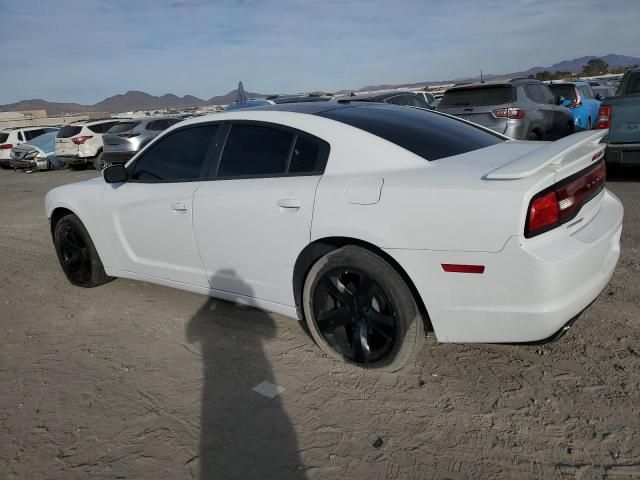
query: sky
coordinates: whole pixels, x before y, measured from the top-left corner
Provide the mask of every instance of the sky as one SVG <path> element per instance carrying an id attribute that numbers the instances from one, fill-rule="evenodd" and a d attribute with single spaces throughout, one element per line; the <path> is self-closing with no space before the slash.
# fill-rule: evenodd
<path id="1" fill-rule="evenodd" d="M 138 89 L 157 96 L 167 93 L 194 95 L 206 99 L 231 91 L 241 79 L 247 91 L 262 93 L 292 93 L 316 90 L 356 89 L 368 85 L 452 79 L 480 73 L 507 73 L 587 55 L 621 54 L 640 57 L 638 30 L 640 23 L 640 0 L 218 0 L 0 0 L 0 105 L 34 97 L 53 101 L 92 104 L 116 94 Z"/>

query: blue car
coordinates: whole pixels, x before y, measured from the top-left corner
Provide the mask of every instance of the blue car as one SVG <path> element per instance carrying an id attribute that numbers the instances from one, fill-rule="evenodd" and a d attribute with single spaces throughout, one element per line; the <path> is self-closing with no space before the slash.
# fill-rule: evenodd
<path id="1" fill-rule="evenodd" d="M 600 104 L 600 101 L 595 98 L 596 96 L 591 86 L 588 82 L 580 81 L 568 82 L 552 83 L 548 85 L 556 99 L 557 104 L 568 107 L 572 112 L 576 129 L 583 129 L 590 130 L 596 126 Z"/>

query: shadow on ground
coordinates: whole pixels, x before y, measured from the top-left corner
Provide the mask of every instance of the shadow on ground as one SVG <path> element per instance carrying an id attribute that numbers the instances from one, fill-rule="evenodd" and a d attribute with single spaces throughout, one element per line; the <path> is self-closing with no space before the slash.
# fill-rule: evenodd
<path id="1" fill-rule="evenodd" d="M 226 302 L 209 299 L 186 325 L 188 342 L 200 344 L 203 364 L 200 452 L 198 461 L 194 461 L 193 474 L 202 479 L 305 478 L 303 465 L 298 453 L 298 443 L 294 429 L 278 397 L 269 398 L 251 390 L 264 381 L 276 384 L 269 361 L 264 354 L 264 344 L 275 335 L 275 323 L 268 314 L 249 307 L 242 307 Z M 243 284 L 242 295 L 251 295 L 249 285 Z M 219 272 L 231 276 L 234 272 Z"/>
<path id="2" fill-rule="evenodd" d="M 640 167 L 635 167 L 623 166 L 625 167 L 607 165 L 607 182 L 640 182 Z"/>

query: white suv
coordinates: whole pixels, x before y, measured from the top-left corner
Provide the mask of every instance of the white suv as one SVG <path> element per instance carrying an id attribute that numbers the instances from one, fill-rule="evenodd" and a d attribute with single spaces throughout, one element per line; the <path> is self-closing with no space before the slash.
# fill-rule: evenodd
<path id="1" fill-rule="evenodd" d="M 89 164 L 93 164 L 96 160 L 98 156 L 102 155 L 103 147 L 103 134 L 120 121 L 117 119 L 103 119 L 98 120 L 74 122 L 63 127 L 59 131 L 56 138 L 55 149 L 56 156 L 65 163 L 72 169 L 77 170 L 84 169 Z"/>
<path id="2" fill-rule="evenodd" d="M 11 158 L 10 153 L 12 148 L 18 145 L 31 140 L 45 133 L 57 130 L 56 128 L 42 127 L 20 127 L 16 128 L 11 128 L 0 130 L 0 167 L 9 167 Z"/>

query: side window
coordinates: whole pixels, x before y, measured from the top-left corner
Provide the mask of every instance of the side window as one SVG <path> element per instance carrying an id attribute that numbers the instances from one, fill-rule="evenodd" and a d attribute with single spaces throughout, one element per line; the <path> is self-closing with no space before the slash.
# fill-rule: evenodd
<path id="1" fill-rule="evenodd" d="M 385 103 L 393 104 L 398 105 L 405 106 L 407 105 L 407 101 L 404 95 L 398 95 L 389 98 L 385 100 Z"/>
<path id="2" fill-rule="evenodd" d="M 422 95 L 418 94 L 414 95 L 407 95 L 407 105 L 423 108 L 427 108 L 430 106 L 429 105 Z"/>
<path id="3" fill-rule="evenodd" d="M 20 141 L 24 141 L 24 139 L 23 132 L 19 131 L 21 132 L 18 132 L 18 138 Z"/>
<path id="4" fill-rule="evenodd" d="M 283 174 L 286 172 L 287 163 L 294 135 L 287 131 L 264 126 L 254 125 L 237 124 L 232 126 L 227 138 L 217 172 L 217 177 L 236 177 Z"/>
<path id="5" fill-rule="evenodd" d="M 536 85 L 532 84 L 526 84 L 525 87 L 526 96 L 531 100 L 537 103 L 542 103 L 542 99 L 540 95 Z"/>
<path id="6" fill-rule="evenodd" d="M 168 126 L 168 122 L 165 120 L 156 120 L 148 123 L 146 128 L 147 130 L 156 131 L 160 131 L 166 129 Z"/>
<path id="7" fill-rule="evenodd" d="M 201 177 L 201 172 L 206 160 L 209 151 L 214 142 L 218 127 L 217 125 L 200 126 L 177 131 L 163 138 L 142 155 L 135 165 L 131 179 L 143 182 L 162 182 L 195 180 Z"/>
<path id="8" fill-rule="evenodd" d="M 329 151 L 329 145 L 324 142 L 302 135 L 298 135 L 292 153 L 290 162 L 289 173 L 320 173 L 324 171 Z"/>
<path id="9" fill-rule="evenodd" d="M 103 129 L 103 124 L 94 124 L 96 125 L 87 126 L 88 129 L 95 133 L 103 133 L 107 131 Z"/>
<path id="10" fill-rule="evenodd" d="M 549 88 L 545 85 L 538 85 L 538 88 L 541 93 L 544 103 L 550 104 L 554 104 L 556 103 L 553 94 Z"/>

